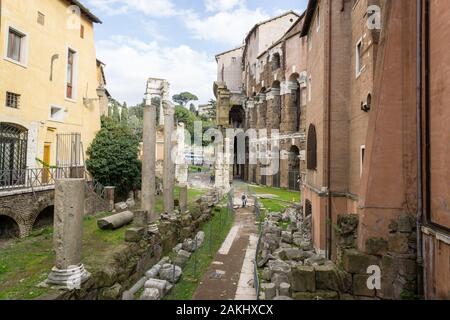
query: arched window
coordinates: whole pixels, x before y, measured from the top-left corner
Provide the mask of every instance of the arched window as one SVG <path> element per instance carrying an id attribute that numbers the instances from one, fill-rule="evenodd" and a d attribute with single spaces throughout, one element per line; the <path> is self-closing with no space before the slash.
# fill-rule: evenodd
<path id="1" fill-rule="evenodd" d="M 316 170 L 317 168 L 317 142 L 316 131 L 315 127 L 312 123 L 309 127 L 307 141 L 307 169 L 310 170 Z"/>
<path id="2" fill-rule="evenodd" d="M 305 203 L 305 217 L 307 217 L 311 215 L 312 213 L 312 204 L 310 200 L 306 200 Z"/>
<path id="3" fill-rule="evenodd" d="M 279 53 L 275 53 L 272 57 L 272 70 L 276 70 L 280 68 L 281 66 L 281 58 Z"/>
<path id="4" fill-rule="evenodd" d="M 24 173 L 24 169 L 26 169 L 28 131 L 21 126 L 9 123 L 0 123 L 0 186 L 11 186 L 23 182 L 25 177 Z"/>

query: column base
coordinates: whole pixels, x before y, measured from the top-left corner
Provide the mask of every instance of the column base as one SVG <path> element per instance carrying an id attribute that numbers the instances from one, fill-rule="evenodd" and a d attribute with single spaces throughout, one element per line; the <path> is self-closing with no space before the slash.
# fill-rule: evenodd
<path id="1" fill-rule="evenodd" d="M 90 277 L 90 273 L 86 270 L 83 264 L 79 264 L 78 266 L 73 266 L 73 268 L 62 270 L 54 267 L 45 282 L 47 285 L 56 286 L 59 288 L 64 289 L 71 290 L 80 289 L 82 284 Z"/>

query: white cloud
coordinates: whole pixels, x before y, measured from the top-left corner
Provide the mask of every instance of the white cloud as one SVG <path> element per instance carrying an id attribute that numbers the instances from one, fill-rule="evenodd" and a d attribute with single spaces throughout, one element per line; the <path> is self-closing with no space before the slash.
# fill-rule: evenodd
<path id="1" fill-rule="evenodd" d="M 114 36 L 108 40 L 97 43 L 98 58 L 106 63 L 106 73 L 108 88 L 112 95 L 120 101 L 126 101 L 130 104 L 141 103 L 144 96 L 146 82 L 149 77 L 165 78 L 171 83 L 171 95 L 184 91 L 189 91 L 199 96 L 200 103 L 206 102 L 213 97 L 212 86 L 216 73 L 216 62 L 205 53 L 196 51 L 184 44 L 177 47 L 162 46 L 155 41 L 148 43 L 132 38 L 121 36 Z"/>
<path id="2" fill-rule="evenodd" d="M 131 11 L 136 11 L 141 12 L 147 16 L 158 17 L 166 17 L 173 16 L 178 14 L 172 1 L 168 0 L 87 0 L 87 4 L 94 9 L 103 12 L 108 15 L 112 15 L 125 14 Z"/>
<path id="3" fill-rule="evenodd" d="M 204 2 L 207 11 L 212 12 L 223 11 L 227 11 L 233 9 L 237 6 L 241 7 L 245 5 L 245 0 L 205 0 Z"/>
<path id="4" fill-rule="evenodd" d="M 222 11 L 205 18 L 195 14 L 190 14 L 188 18 L 185 21 L 186 28 L 190 30 L 194 39 L 217 41 L 215 42 L 225 43 L 232 46 L 236 46 L 242 43 L 247 33 L 254 25 L 270 17 L 260 9 L 250 10 L 245 7 L 241 7 L 230 11 Z"/>

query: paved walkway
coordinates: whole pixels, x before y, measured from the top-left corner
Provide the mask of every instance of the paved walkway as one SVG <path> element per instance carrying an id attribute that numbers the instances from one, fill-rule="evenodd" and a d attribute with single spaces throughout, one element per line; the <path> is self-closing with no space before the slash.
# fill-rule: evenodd
<path id="1" fill-rule="evenodd" d="M 257 227 L 255 223 L 254 209 L 251 207 L 236 209 L 236 218 L 233 226 L 218 252 L 212 264 L 201 281 L 193 297 L 193 300 L 256 300 L 256 293 L 253 287 L 253 262 L 256 250 L 257 236 Z M 235 186 L 235 205 L 238 206 L 243 192 L 247 192 L 243 185 Z"/>

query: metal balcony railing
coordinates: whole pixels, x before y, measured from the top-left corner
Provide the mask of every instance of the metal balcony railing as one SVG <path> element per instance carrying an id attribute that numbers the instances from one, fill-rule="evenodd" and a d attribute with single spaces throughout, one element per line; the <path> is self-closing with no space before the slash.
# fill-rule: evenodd
<path id="1" fill-rule="evenodd" d="M 0 170 L 0 191 L 26 189 L 34 189 L 34 188 L 50 186 L 54 185 L 56 179 L 72 177 L 70 175 L 74 168 L 65 167 L 63 168 L 39 168 L 29 169 L 7 170 Z"/>

